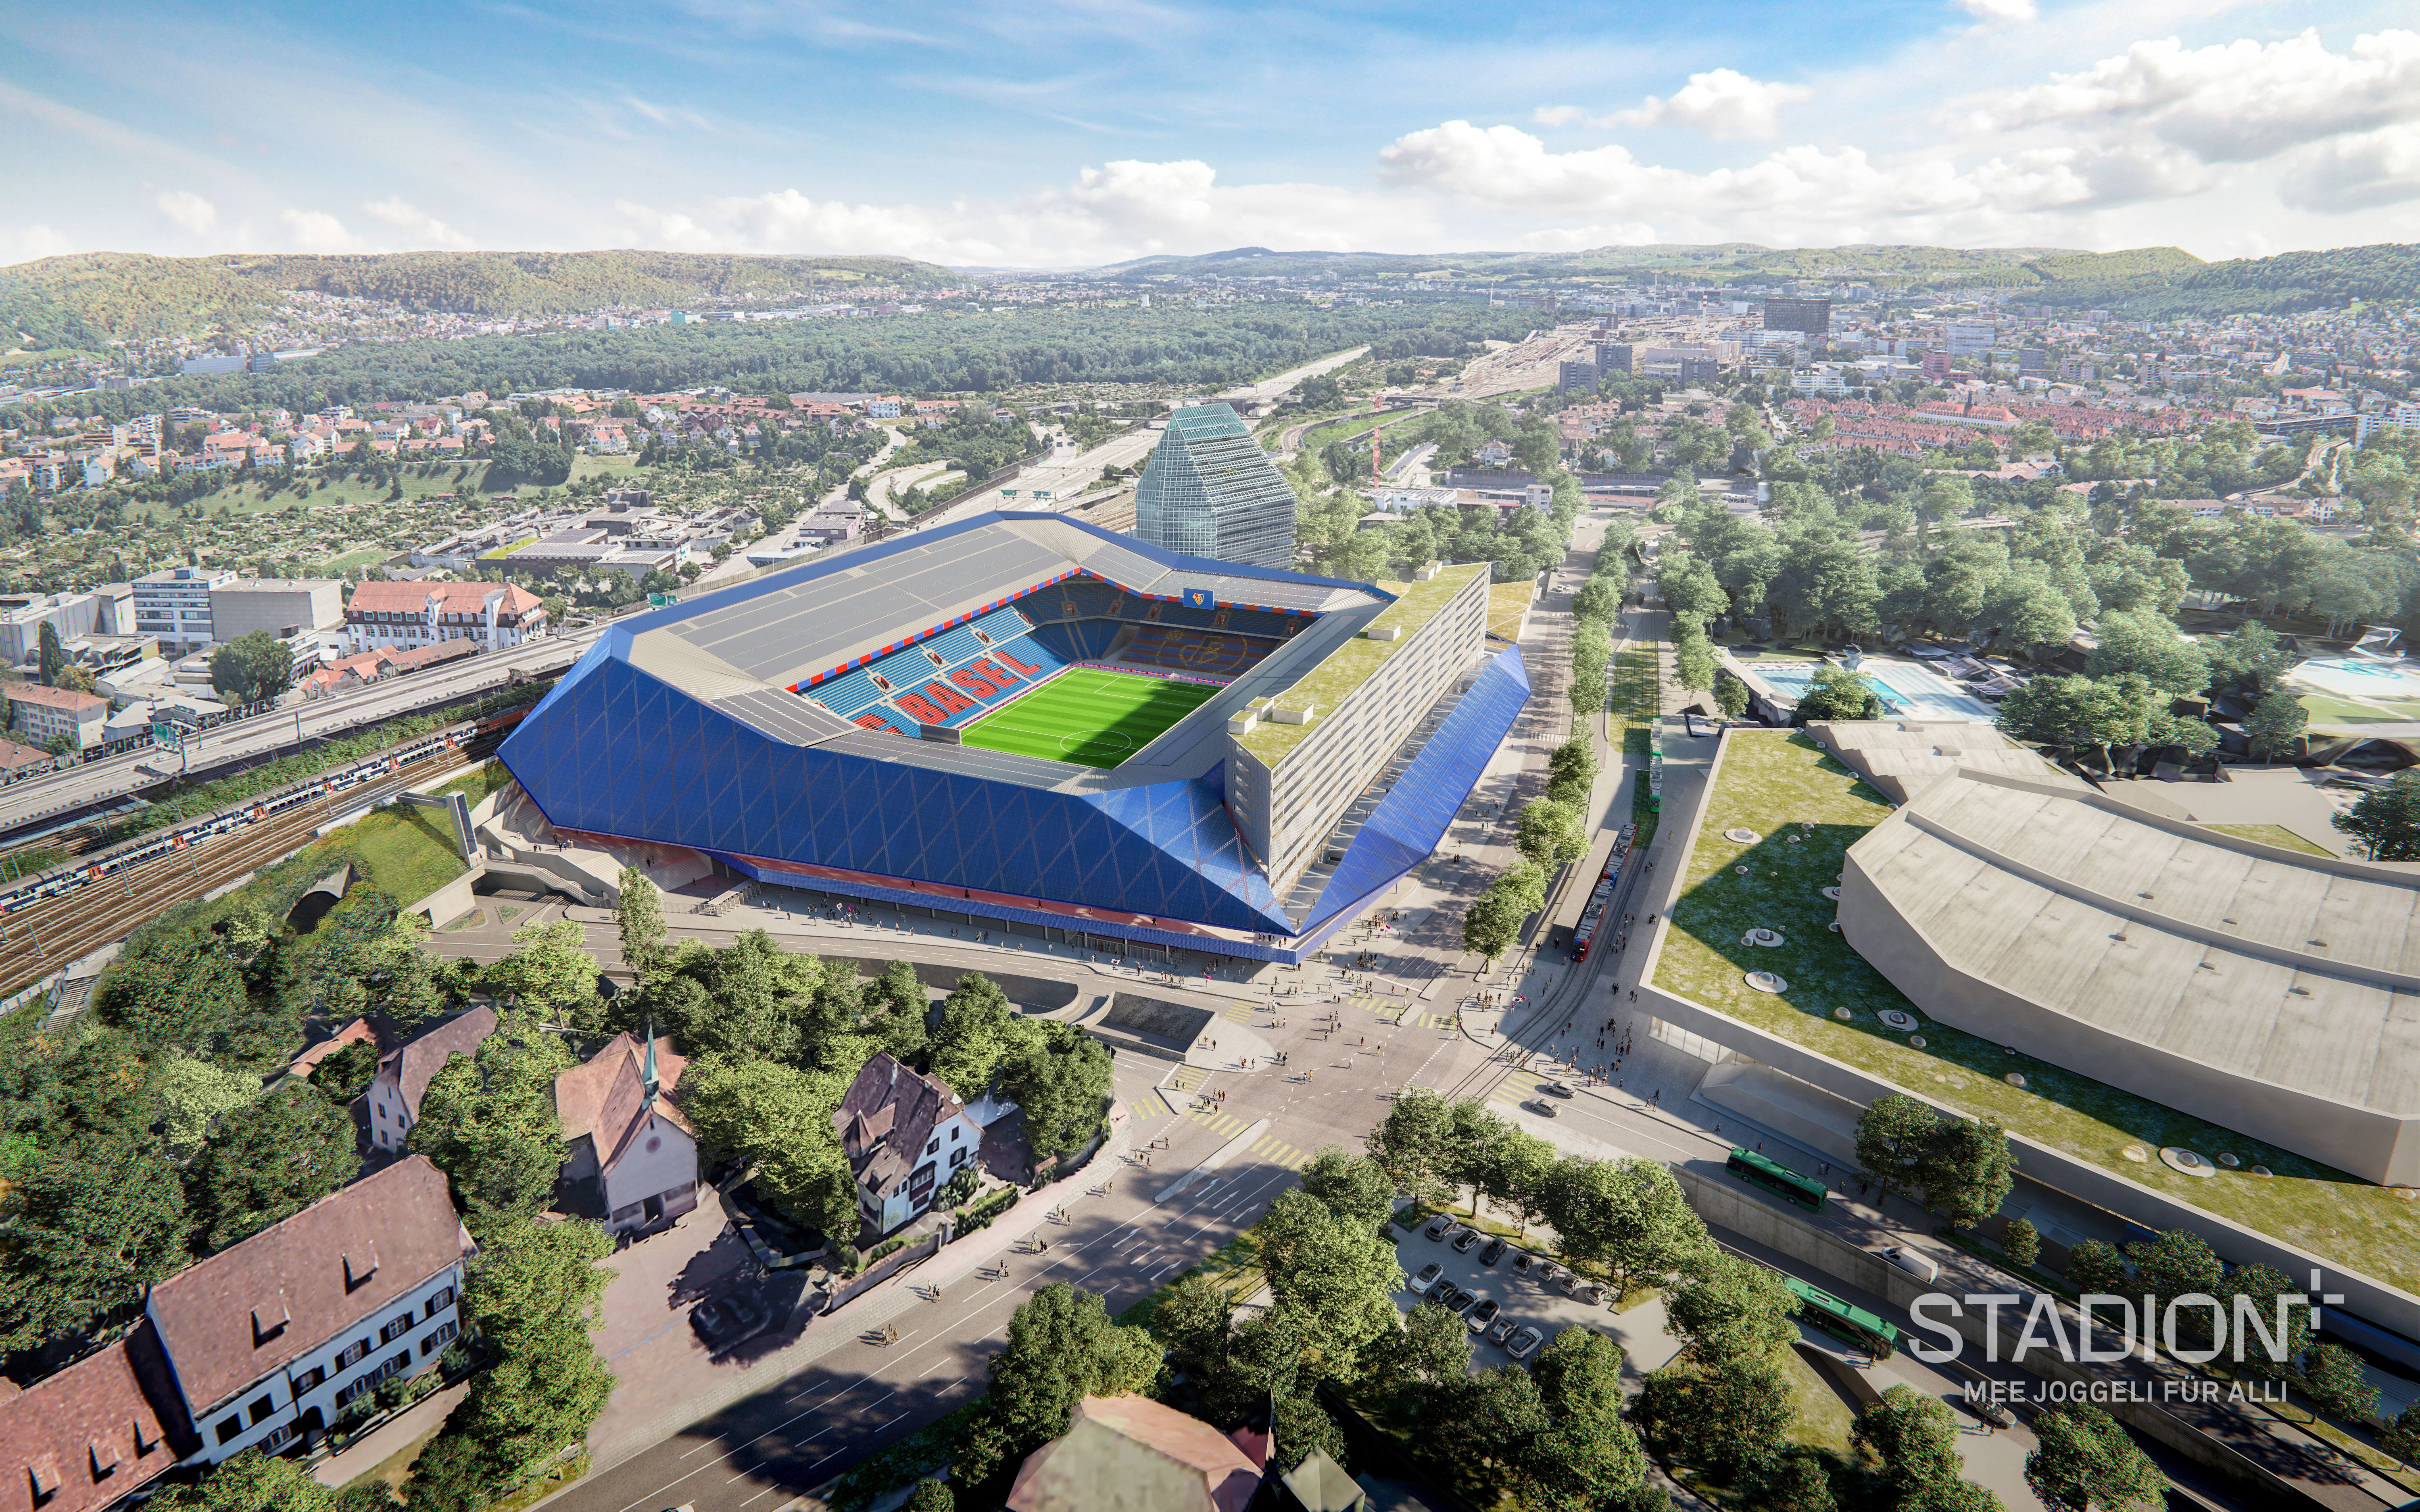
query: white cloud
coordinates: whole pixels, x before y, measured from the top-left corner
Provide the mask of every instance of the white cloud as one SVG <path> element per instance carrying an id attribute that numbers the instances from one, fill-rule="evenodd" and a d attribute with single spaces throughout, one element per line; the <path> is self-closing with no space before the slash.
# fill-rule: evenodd
<path id="1" fill-rule="evenodd" d="M 2082 72 L 2053 76 L 2048 84 L 1988 96 L 1964 114 L 1964 127 L 1978 136 L 2048 125 L 2105 141 L 2149 142 L 2214 163 L 2252 162 L 2335 135 L 2420 120 L 2420 32 L 2388 31 L 2356 38 L 2346 53 L 2332 52 L 2314 31 L 2268 44 L 2247 39 L 2190 50 L 2176 38 L 2142 41 Z"/>
<path id="2" fill-rule="evenodd" d="M 12 233 L 0 233 L 0 266 L 69 254 L 77 249 L 70 239 L 47 224 L 33 224 Z"/>
<path id="3" fill-rule="evenodd" d="M 1668 99 L 1647 98 L 1637 109 L 1617 113 L 1608 123 L 1627 126 L 1677 128 L 1698 131 L 1714 139 L 1769 139 L 1779 135 L 1779 108 L 1811 98 L 1814 91 L 1802 85 L 1768 83 L 1726 68 L 1691 75 L 1685 85 Z"/>
<path id="4" fill-rule="evenodd" d="M 1500 208 L 1558 216 L 1576 210 L 1595 216 L 1651 216 L 1667 237 L 1803 241 L 1986 239 L 2008 231 L 2024 215 L 2071 204 L 2089 193 L 2062 154 L 2047 150 L 1989 160 L 1965 169 L 1937 156 L 1893 163 L 1877 160 L 1859 147 L 1788 147 L 1744 167 L 1696 173 L 1642 163 L 1620 145 L 1559 154 L 1517 128 L 1454 121 L 1402 136 L 1380 152 L 1382 177 L 1408 188 L 1427 188 Z"/>
<path id="5" fill-rule="evenodd" d="M 1083 265 L 1162 253 L 1196 253 L 1246 244 L 1339 250 L 1382 245 L 1414 246 L 1435 234 L 1423 207 L 1394 196 L 1318 184 L 1219 185 L 1215 168 L 1197 160 L 1159 162 L 1126 160 L 1086 168 L 1060 188 L 1011 200 L 954 202 L 943 206 L 861 204 L 814 197 L 795 189 L 714 199 L 697 215 L 621 200 L 614 206 L 629 224 L 656 244 L 690 250 L 888 254 L 954 264 Z"/>
<path id="6" fill-rule="evenodd" d="M 326 212 L 287 208 L 281 213 L 281 221 L 292 244 L 302 252 L 322 254 L 344 252 L 352 249 L 353 241 L 351 236 L 335 217 Z"/>
<path id="7" fill-rule="evenodd" d="M 437 246 L 468 249 L 475 244 L 472 239 L 405 201 L 400 195 L 392 195 L 385 200 L 365 203 L 361 208 L 371 217 L 402 231 L 425 244 Z"/>
<path id="8" fill-rule="evenodd" d="M 214 205 L 197 193 L 179 190 L 161 193 L 154 196 L 154 207 L 170 221 L 194 236 L 208 236 L 217 225 L 218 212 Z"/>
<path id="9" fill-rule="evenodd" d="M 2306 150 L 2289 166 L 2279 185 L 2279 197 L 2290 207 L 2333 213 L 2367 209 L 2420 199 L 2420 124 L 2410 123 L 2335 139 Z"/>
<path id="10" fill-rule="evenodd" d="M 1984 24 L 2030 23 L 2038 18 L 2038 11 L 2034 0 L 1955 0 L 1957 7 Z"/>

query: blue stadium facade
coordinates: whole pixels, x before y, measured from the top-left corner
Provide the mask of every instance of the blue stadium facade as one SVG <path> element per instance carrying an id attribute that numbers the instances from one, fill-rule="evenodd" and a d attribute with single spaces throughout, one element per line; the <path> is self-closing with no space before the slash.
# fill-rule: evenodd
<path id="1" fill-rule="evenodd" d="M 752 584 L 632 619 L 609 630 L 504 742 L 501 760 L 564 838 L 682 845 L 760 881 L 1006 921 L 1233 955 L 1297 960 L 1430 854 L 1528 699 L 1519 651 L 1499 643 L 1437 694 L 1452 705 L 1414 750 L 1393 752 L 1395 779 L 1312 898 L 1284 898 L 1229 817 L 1223 771 L 1231 717 L 1316 665 L 1392 601 L 1380 588 L 1171 554 L 1055 515 L 989 515 L 814 561 Z M 1219 674 L 1155 673 L 1218 683 L 1219 693 L 1109 771 L 960 745 L 958 726 L 1066 666 L 1160 667 L 1205 647 Z"/>

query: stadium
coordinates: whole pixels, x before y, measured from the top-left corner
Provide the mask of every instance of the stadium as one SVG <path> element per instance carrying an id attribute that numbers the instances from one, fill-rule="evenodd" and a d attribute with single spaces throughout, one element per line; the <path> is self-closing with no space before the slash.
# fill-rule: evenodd
<path id="1" fill-rule="evenodd" d="M 499 755 L 548 824 L 573 843 L 679 845 L 737 876 L 989 919 L 1260 959 L 1298 961 L 1428 856 L 1527 702 L 1528 685 L 1518 649 L 1486 634 L 1487 564 L 1421 568 L 1404 583 L 1356 583 L 1187 556 L 1050 514 L 992 513 L 831 557 L 613 626 L 508 738 Z"/>

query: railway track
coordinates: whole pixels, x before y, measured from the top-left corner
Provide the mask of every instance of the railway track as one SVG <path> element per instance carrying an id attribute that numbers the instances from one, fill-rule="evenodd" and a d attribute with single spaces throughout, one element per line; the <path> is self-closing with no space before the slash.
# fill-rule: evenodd
<path id="1" fill-rule="evenodd" d="M 101 883 L 30 904 L 0 918 L 0 997 L 12 996 L 100 947 L 123 938 L 135 928 L 177 903 L 195 898 L 305 846 L 332 819 L 387 800 L 403 790 L 466 768 L 483 758 L 467 750 L 448 748 L 376 783 L 350 788 L 257 823 L 178 847 L 112 874 Z"/>

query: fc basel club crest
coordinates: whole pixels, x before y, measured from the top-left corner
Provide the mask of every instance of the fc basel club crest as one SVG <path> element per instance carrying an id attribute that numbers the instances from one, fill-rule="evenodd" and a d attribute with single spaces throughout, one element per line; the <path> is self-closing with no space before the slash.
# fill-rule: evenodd
<path id="1" fill-rule="evenodd" d="M 1209 609 L 1213 607 L 1213 594 L 1209 589 L 1189 588 L 1184 591 L 1184 603 L 1186 607 L 1197 609 Z"/>

